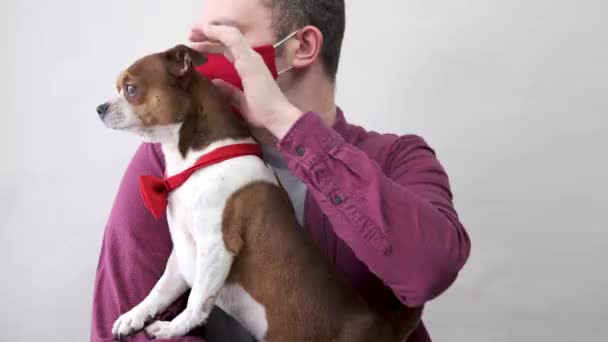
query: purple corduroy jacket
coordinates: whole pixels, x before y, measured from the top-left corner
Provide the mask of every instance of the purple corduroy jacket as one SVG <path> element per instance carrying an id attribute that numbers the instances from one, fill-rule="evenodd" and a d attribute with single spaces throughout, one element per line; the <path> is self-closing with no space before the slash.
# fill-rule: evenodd
<path id="1" fill-rule="evenodd" d="M 412 135 L 401 136 L 371 132 L 346 122 L 342 112 L 338 110 L 337 120 L 332 127 L 327 127 L 316 113 L 305 113 L 277 145 L 291 170 L 308 188 L 304 212 L 304 231 L 311 236 L 334 265 L 339 274 L 374 307 L 386 311 L 395 305 L 420 306 L 439 295 L 451 285 L 469 256 L 470 242 L 454 208 L 448 177 L 432 149 L 420 137 Z M 135 154 L 122 180 L 104 235 L 95 283 L 91 335 L 91 342 L 112 341 L 111 328 L 117 317 L 139 303 L 149 292 L 162 274 L 172 246 L 166 219 L 155 220 L 144 206 L 139 194 L 138 179 L 141 175 L 163 176 L 164 160 L 159 145 L 143 144 Z M 186 298 L 182 298 L 160 318 L 170 319 L 184 308 Z M 431 340 L 422 323 L 409 341 L 426 342 Z M 195 331 L 189 336 L 165 341 L 180 342 L 202 342 L 200 332 Z M 136 342 L 149 340 L 143 332 L 129 339 Z"/>

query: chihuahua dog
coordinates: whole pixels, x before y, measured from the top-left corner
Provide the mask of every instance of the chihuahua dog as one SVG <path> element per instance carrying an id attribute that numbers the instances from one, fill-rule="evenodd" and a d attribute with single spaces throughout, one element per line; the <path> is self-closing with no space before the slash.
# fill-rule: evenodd
<path id="1" fill-rule="evenodd" d="M 157 338 L 170 338 L 184 335 L 205 322 L 215 304 L 237 320 L 260 341 L 320 342 L 339 341 L 350 342 L 405 341 L 418 324 L 422 310 L 406 308 L 389 316 L 381 315 L 370 308 L 355 291 L 343 283 L 319 249 L 301 230 L 286 192 L 278 183 L 272 169 L 257 155 L 239 155 L 196 169 L 176 188 L 169 189 L 166 210 L 173 246 L 165 271 L 149 295 L 140 303 L 117 319 L 112 330 L 117 338 L 145 329 L 148 335 Z M 96 111 L 107 127 L 136 133 L 149 142 L 160 143 L 166 160 L 166 178 L 178 175 L 192 168 L 201 159 L 223 148 L 256 144 L 246 125 L 221 98 L 211 82 L 194 69 L 207 61 L 204 55 L 182 44 L 167 51 L 147 56 L 137 61 L 121 74 L 117 83 L 117 97 L 99 106 Z M 186 309 L 171 321 L 152 321 L 164 309 L 191 288 Z"/>

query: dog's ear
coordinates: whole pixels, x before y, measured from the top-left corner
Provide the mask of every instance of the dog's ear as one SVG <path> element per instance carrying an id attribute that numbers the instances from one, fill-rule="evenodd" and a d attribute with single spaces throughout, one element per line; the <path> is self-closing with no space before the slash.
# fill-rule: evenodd
<path id="1" fill-rule="evenodd" d="M 174 77 L 181 78 L 194 72 L 195 68 L 206 63 L 207 59 L 205 55 L 185 45 L 178 45 L 164 52 L 164 56 L 166 60 L 167 68 L 168 72 Z"/>

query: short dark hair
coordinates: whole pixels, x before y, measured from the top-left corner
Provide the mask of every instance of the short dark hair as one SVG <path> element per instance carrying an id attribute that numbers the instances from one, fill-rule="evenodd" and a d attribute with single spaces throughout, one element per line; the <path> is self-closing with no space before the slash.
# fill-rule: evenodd
<path id="1" fill-rule="evenodd" d="M 266 4 L 270 5 L 273 12 L 273 25 L 279 39 L 286 36 L 296 29 L 308 25 L 316 26 L 321 32 L 324 40 L 321 50 L 321 55 L 322 61 L 327 73 L 331 80 L 335 80 L 337 73 L 345 27 L 345 11 L 344 0 L 263 0 Z"/>

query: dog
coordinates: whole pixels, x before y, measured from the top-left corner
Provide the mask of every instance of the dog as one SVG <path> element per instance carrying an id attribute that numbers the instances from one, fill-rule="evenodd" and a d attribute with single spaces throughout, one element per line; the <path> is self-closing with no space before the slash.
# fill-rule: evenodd
<path id="1" fill-rule="evenodd" d="M 117 319 L 112 329 L 114 336 L 120 338 L 144 329 L 153 338 L 169 338 L 181 336 L 205 322 L 215 304 L 234 318 L 260 341 L 274 342 L 281 341 L 352 342 L 405 341 L 418 324 L 422 310 L 405 308 L 389 317 L 375 312 L 348 286 L 335 274 L 331 265 L 311 239 L 302 232 L 287 194 L 278 182 L 272 169 L 258 156 L 249 154 L 235 157 L 198 169 L 180 186 L 169 193 L 166 213 L 174 246 L 163 274 L 148 296 L 140 303 Z M 200 158 L 223 148 L 256 144 L 243 120 L 233 113 L 209 80 L 197 72 L 195 68 L 206 63 L 206 56 L 184 45 L 179 45 L 171 49 L 141 58 L 120 74 L 117 83 L 118 96 L 97 107 L 98 115 L 108 128 L 136 133 L 146 141 L 160 143 L 166 160 L 166 176 L 178 174 L 192 167 Z M 186 309 L 169 322 L 151 320 L 191 288 Z"/>

